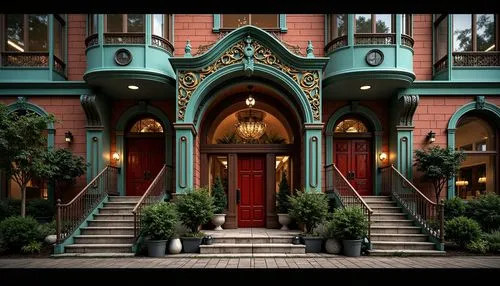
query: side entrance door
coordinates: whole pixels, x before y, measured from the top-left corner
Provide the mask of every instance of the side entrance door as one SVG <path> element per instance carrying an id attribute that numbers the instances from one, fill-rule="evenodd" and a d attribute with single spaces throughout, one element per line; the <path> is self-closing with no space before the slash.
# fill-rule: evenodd
<path id="1" fill-rule="evenodd" d="M 239 193 L 238 216 L 238 227 L 265 227 L 265 156 L 242 156 L 238 155 L 238 184 L 240 195 Z"/>
<path id="2" fill-rule="evenodd" d="M 127 138 L 127 155 L 126 178 L 126 195 L 131 196 L 142 196 L 161 169 L 165 161 L 165 157 L 164 138 Z"/>
<path id="3" fill-rule="evenodd" d="M 371 144 L 370 140 L 364 139 L 339 139 L 341 140 L 334 139 L 334 162 L 337 167 L 358 193 L 362 196 L 368 196 L 373 194 L 372 189 L 371 152 L 370 148 Z"/>

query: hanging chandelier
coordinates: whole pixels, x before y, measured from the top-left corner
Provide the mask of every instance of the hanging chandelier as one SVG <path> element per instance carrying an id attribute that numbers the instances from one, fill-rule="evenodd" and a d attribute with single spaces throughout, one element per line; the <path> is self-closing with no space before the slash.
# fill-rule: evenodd
<path id="1" fill-rule="evenodd" d="M 251 92 L 252 86 L 248 86 L 249 92 L 248 97 L 245 102 L 249 109 L 238 113 L 238 122 L 236 125 L 236 133 L 242 138 L 246 140 L 255 140 L 260 138 L 265 132 L 266 124 L 262 121 L 264 114 L 259 111 L 253 111 L 252 113 L 252 108 L 255 104 L 255 100 L 252 96 Z"/>

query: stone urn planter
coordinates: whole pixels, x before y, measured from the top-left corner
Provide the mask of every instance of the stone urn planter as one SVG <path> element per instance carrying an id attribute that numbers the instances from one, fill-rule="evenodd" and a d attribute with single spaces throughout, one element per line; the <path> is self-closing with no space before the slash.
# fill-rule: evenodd
<path id="1" fill-rule="evenodd" d="M 338 240 L 334 238 L 328 238 L 325 242 L 325 249 L 327 253 L 332 254 L 340 254 L 342 251 L 342 246 L 339 240 Z"/>
<path id="2" fill-rule="evenodd" d="M 225 218 L 226 214 L 214 214 L 214 215 L 211 220 L 212 224 L 214 224 L 215 227 L 214 230 L 219 231 L 220 231 L 224 229 L 221 227 L 225 222 Z"/>
<path id="3" fill-rule="evenodd" d="M 168 252 L 171 254 L 177 254 L 181 253 L 182 249 L 182 243 L 180 239 L 181 238 L 171 238 L 168 245 Z"/>
<path id="4" fill-rule="evenodd" d="M 288 226 L 291 222 L 291 218 L 290 218 L 289 214 L 285 213 L 278 213 L 278 220 L 281 225 L 282 225 L 281 230 L 289 230 Z"/>

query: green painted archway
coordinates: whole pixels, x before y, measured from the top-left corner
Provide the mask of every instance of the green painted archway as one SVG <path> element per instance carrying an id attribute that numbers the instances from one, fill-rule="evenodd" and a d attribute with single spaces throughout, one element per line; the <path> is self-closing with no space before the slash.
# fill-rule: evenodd
<path id="1" fill-rule="evenodd" d="M 447 129 L 447 144 L 448 148 L 455 149 L 455 134 L 457 126 L 458 121 L 464 116 L 468 113 L 472 111 L 477 111 L 482 113 L 486 115 L 493 120 L 494 124 L 493 126 L 500 126 L 500 108 L 496 105 L 485 101 L 484 96 L 477 96 L 474 102 L 470 102 L 464 105 L 457 110 L 452 116 L 449 121 Z M 455 179 L 454 177 L 448 181 L 447 199 L 451 199 L 455 196 L 455 192 L 454 188 L 455 184 Z"/>
<path id="2" fill-rule="evenodd" d="M 172 166 L 172 131 L 172 125 L 167 115 L 160 109 L 141 101 L 140 103 L 126 110 L 122 115 L 118 121 L 115 128 L 116 134 L 116 146 L 115 150 L 121 156 L 117 167 L 120 167 L 120 171 L 117 177 L 118 183 L 118 190 L 120 195 L 125 195 L 125 187 L 126 165 L 124 156 L 125 146 L 124 135 L 126 131 L 125 129 L 129 121 L 140 115 L 152 115 L 159 119 L 165 128 L 164 136 L 165 134 L 165 164 Z"/>
<path id="3" fill-rule="evenodd" d="M 333 136 L 335 124 L 344 116 L 349 114 L 361 116 L 369 121 L 372 125 L 374 129 L 373 131 L 374 135 L 374 141 L 372 146 L 373 150 L 372 158 L 374 174 L 373 179 L 373 186 L 375 186 L 375 194 L 378 195 L 381 191 L 381 174 L 378 169 L 378 165 L 377 154 L 382 151 L 382 133 L 383 135 L 382 125 L 375 113 L 370 109 L 364 106 L 353 103 L 353 104 L 345 106 L 337 110 L 329 119 L 327 123 L 325 132 L 326 140 L 326 150 L 325 167 L 333 163 Z M 328 180 L 332 180 L 332 178 L 325 178 L 327 186 L 333 184 L 333 181 L 329 184 Z"/>

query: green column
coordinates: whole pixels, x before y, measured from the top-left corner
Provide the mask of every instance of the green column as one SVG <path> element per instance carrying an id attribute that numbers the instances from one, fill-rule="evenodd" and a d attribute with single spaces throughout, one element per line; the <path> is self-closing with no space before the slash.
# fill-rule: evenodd
<path id="1" fill-rule="evenodd" d="M 321 148 L 322 146 L 322 135 L 323 123 L 318 123 L 314 124 L 305 124 L 304 127 L 304 159 L 303 163 L 305 167 L 305 179 L 304 190 L 309 191 L 316 190 L 317 192 L 321 192 L 321 186 L 322 156 Z"/>
<path id="2" fill-rule="evenodd" d="M 87 161 L 89 164 L 87 168 L 87 184 L 104 168 L 104 161 L 102 160 L 103 148 L 103 128 L 87 128 L 86 135 L 87 156 Z"/>
<path id="3" fill-rule="evenodd" d="M 397 160 L 395 164 L 397 168 L 407 179 L 412 180 L 412 171 L 413 137 L 413 126 L 396 126 L 397 137 L 396 148 Z"/>
<path id="4" fill-rule="evenodd" d="M 181 194 L 185 193 L 187 189 L 191 188 L 195 185 L 193 184 L 194 170 L 194 142 L 196 134 L 196 130 L 194 124 L 190 123 L 174 123 L 176 146 L 176 188 L 175 186 L 176 193 Z"/>

